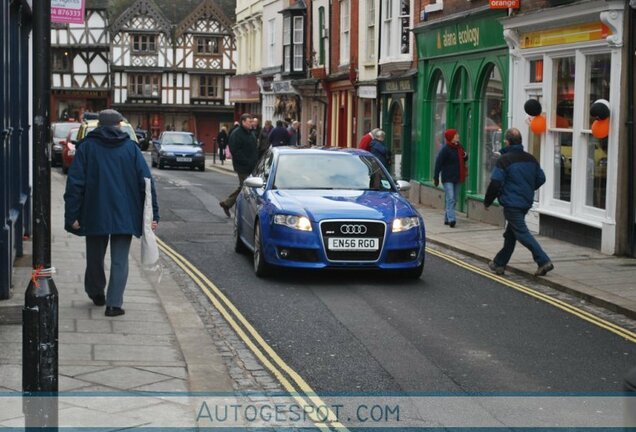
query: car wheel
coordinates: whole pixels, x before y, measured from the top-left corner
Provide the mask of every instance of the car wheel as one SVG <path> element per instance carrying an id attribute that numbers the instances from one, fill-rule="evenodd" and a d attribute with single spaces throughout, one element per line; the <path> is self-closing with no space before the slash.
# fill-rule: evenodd
<path id="1" fill-rule="evenodd" d="M 205 170 L 205 164 L 204 164 L 199 167 L 200 171 L 204 172 Z"/>
<path id="2" fill-rule="evenodd" d="M 263 246 L 261 234 L 260 229 L 260 222 L 257 220 L 254 227 L 254 247 L 253 258 L 254 270 L 257 277 L 265 277 L 269 275 L 270 271 L 270 266 L 265 260 L 263 256 Z"/>
<path id="3" fill-rule="evenodd" d="M 416 280 L 420 278 L 423 272 L 424 264 L 424 260 L 422 260 L 422 262 L 419 266 L 412 268 L 407 269 L 402 272 L 403 276 L 407 279 L 409 279 Z"/>
<path id="4" fill-rule="evenodd" d="M 163 162 L 163 161 L 160 160 L 162 159 L 159 159 L 158 163 L 158 167 L 161 171 L 162 170 L 166 167 L 165 166 Z"/>

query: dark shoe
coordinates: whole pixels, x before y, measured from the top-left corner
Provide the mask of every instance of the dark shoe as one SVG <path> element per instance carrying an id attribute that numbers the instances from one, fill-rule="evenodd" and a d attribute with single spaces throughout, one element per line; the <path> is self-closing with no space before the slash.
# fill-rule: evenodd
<path id="1" fill-rule="evenodd" d="M 112 317 L 123 315 L 125 314 L 125 310 L 119 307 L 115 307 L 107 306 L 105 312 L 105 316 Z"/>
<path id="2" fill-rule="evenodd" d="M 491 271 L 498 275 L 503 275 L 505 272 L 505 266 L 497 266 L 495 262 L 492 259 L 488 264 L 489 267 Z"/>
<path id="3" fill-rule="evenodd" d="M 446 219 L 444 222 L 444 225 L 449 225 L 449 223 Z"/>
<path id="4" fill-rule="evenodd" d="M 104 306 L 106 302 L 105 296 L 102 294 L 103 295 L 89 296 L 89 297 L 93 302 L 95 306 Z"/>
<path id="5" fill-rule="evenodd" d="M 223 202 L 219 202 L 220 207 L 221 206 L 225 213 L 228 218 L 231 218 L 230 208 Z"/>
<path id="6" fill-rule="evenodd" d="M 450 221 L 449 224 L 450 227 L 453 228 L 456 226 L 456 221 Z"/>
<path id="7" fill-rule="evenodd" d="M 536 276 L 543 276 L 547 274 L 550 271 L 554 269 L 554 266 L 551 261 L 548 261 L 547 263 L 543 265 L 538 267 L 537 271 L 533 274 Z"/>

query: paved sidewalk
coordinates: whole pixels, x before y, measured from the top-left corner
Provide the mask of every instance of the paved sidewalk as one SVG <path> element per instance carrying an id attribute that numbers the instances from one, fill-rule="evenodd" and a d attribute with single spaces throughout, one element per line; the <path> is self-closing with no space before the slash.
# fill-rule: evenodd
<path id="1" fill-rule="evenodd" d="M 198 391 L 234 391 L 233 382 L 212 338 L 192 305 L 168 271 L 148 273 L 140 265 L 140 240 L 133 239 L 130 258 L 130 272 L 124 300 L 125 315 L 112 318 L 104 316 L 104 307 L 96 307 L 83 291 L 83 274 L 85 266 L 85 240 L 63 231 L 63 194 L 66 177 L 57 172 L 52 172 L 52 261 L 58 272 L 53 278 L 59 292 L 59 390 L 97 393 L 123 391 L 181 392 Z M 84 398 L 60 406 L 60 418 L 69 421 L 91 421 L 93 425 L 125 426 L 138 425 L 151 426 L 146 419 L 155 417 L 160 425 L 195 426 L 195 409 L 185 397 L 157 398 L 122 398 L 120 402 L 103 409 L 95 400 Z M 0 392 L 21 391 L 22 325 L 0 325 Z M 11 301 L 15 304 L 23 304 L 23 293 L 26 288 L 31 269 L 27 266 L 16 268 L 15 296 Z M 11 415 L 0 406 L 0 426 L 22 427 L 24 420 Z"/>
<path id="2" fill-rule="evenodd" d="M 537 239 L 554 263 L 555 269 L 546 276 L 540 278 L 542 283 L 575 295 L 600 306 L 622 313 L 632 318 L 636 318 L 636 259 L 605 255 L 596 250 L 582 247 L 563 241 L 538 235 Z M 487 263 L 493 258 L 503 245 L 503 228 L 465 218 L 459 213 L 457 225 L 454 229 L 443 224 L 443 210 L 415 205 L 426 221 L 427 242 L 444 246 L 482 260 L 484 264 L 484 268 L 488 269 Z M 529 251 L 518 244 L 506 271 L 512 272 L 535 279 L 536 266 Z M 218 161 L 215 165 L 210 157 L 208 167 L 232 171 L 231 160 L 226 161 L 223 166 Z"/>

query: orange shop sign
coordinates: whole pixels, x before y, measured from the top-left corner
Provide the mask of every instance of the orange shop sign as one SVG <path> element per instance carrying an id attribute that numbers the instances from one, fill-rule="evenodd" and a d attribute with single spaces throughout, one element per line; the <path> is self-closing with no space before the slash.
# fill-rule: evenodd
<path id="1" fill-rule="evenodd" d="M 600 22 L 594 22 L 540 31 L 524 33 L 520 34 L 520 44 L 521 48 L 532 48 L 557 45 L 592 41 L 604 39 L 612 34 L 608 27 Z"/>
<path id="2" fill-rule="evenodd" d="M 489 0 L 489 5 L 490 9 L 506 9 L 510 8 L 517 9 L 520 7 L 520 0 Z"/>

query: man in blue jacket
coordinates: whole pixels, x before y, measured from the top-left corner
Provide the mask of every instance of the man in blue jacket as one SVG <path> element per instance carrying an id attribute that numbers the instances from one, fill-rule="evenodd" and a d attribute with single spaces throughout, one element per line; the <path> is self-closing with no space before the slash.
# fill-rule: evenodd
<path id="1" fill-rule="evenodd" d="M 514 127 L 505 132 L 506 147 L 492 172 L 491 180 L 486 193 L 484 204 L 487 209 L 497 197 L 503 208 L 507 225 L 504 234 L 504 246 L 489 264 L 489 268 L 497 274 L 503 274 L 514 250 L 517 241 L 529 249 L 538 267 L 534 276 L 543 276 L 555 268 L 550 259 L 529 231 L 525 222 L 525 216 L 533 204 L 535 190 L 544 184 L 546 179 L 544 173 L 536 159 L 530 154 L 523 150 L 521 132 Z"/>
<path id="2" fill-rule="evenodd" d="M 124 119 L 120 113 L 110 109 L 99 112 L 98 127 L 89 133 L 77 148 L 74 160 L 69 170 L 65 194 L 65 229 L 74 234 L 86 236 L 86 252 L 85 291 L 96 306 L 106 305 L 105 316 L 117 316 L 125 313 L 121 306 L 128 275 L 128 257 L 132 236 L 141 237 L 145 190 L 145 178 L 150 178 L 152 186 L 153 220 L 152 229 L 156 229 L 159 219 L 155 188 L 147 163 L 135 142 L 119 126 Z M 106 297 L 104 293 L 106 284 L 104 268 L 104 258 L 109 241 L 111 250 L 111 269 Z"/>

